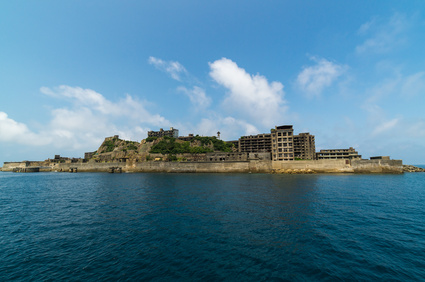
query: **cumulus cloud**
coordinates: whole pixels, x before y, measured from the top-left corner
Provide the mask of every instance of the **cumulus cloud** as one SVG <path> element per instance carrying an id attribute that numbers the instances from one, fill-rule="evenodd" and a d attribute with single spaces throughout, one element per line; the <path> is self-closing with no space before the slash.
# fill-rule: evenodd
<path id="1" fill-rule="evenodd" d="M 316 65 L 307 67 L 304 67 L 297 77 L 296 84 L 309 96 L 320 96 L 324 88 L 331 86 L 334 81 L 340 76 L 342 75 L 346 68 L 346 67 L 332 62 L 325 59 L 320 59 L 313 57 L 311 59 L 316 62 Z"/>
<path id="2" fill-rule="evenodd" d="M 179 89 L 177 90 L 188 96 L 191 102 L 196 108 L 197 110 L 201 110 L 207 108 L 211 103 L 211 98 L 206 95 L 205 90 L 197 86 L 195 86 L 191 89 L 186 89 L 188 88 L 182 86 L 177 88 Z"/>
<path id="3" fill-rule="evenodd" d="M 358 31 L 359 35 L 369 36 L 364 42 L 356 47 L 356 52 L 359 54 L 368 53 L 366 52 L 377 53 L 384 53 L 388 52 L 397 46 L 405 42 L 405 39 L 403 35 L 409 24 L 404 15 L 398 14 L 398 13 L 393 15 L 389 21 L 383 22 L 380 18 L 375 18 L 368 22 L 361 25 Z"/>
<path id="4" fill-rule="evenodd" d="M 280 82 L 273 82 L 269 83 L 265 77 L 261 75 L 252 75 L 248 73 L 231 60 L 226 58 L 223 58 L 212 63 L 209 63 L 210 67 L 210 76 L 219 84 L 227 89 L 226 97 L 223 103 L 224 106 L 232 111 L 236 111 L 244 117 L 268 127 L 276 123 L 276 121 L 281 120 L 287 109 L 285 105 L 283 86 Z"/>
<path id="5" fill-rule="evenodd" d="M 186 69 L 179 62 L 173 61 L 164 61 L 161 59 L 150 56 L 148 60 L 149 64 L 153 65 L 158 69 L 162 71 L 166 72 L 171 75 L 172 78 L 178 81 L 181 81 L 181 75 L 187 73 Z"/>
<path id="6" fill-rule="evenodd" d="M 148 104 L 148 102 L 142 102 L 135 99 L 130 95 L 125 95 L 125 97 L 117 102 L 113 102 L 106 99 L 102 94 L 90 89 L 85 89 L 78 87 L 74 87 L 63 85 L 55 88 L 41 87 L 40 91 L 47 95 L 58 98 L 66 98 L 79 108 L 86 107 L 91 110 L 107 116 L 114 116 L 118 117 L 122 116 L 143 122 L 159 126 L 166 124 L 167 122 L 164 117 L 157 114 L 152 114 L 147 111 L 144 104 Z"/>
<path id="7" fill-rule="evenodd" d="M 199 123 L 192 129 L 198 134 L 208 136 L 215 136 L 219 130 L 221 134 L 221 138 L 225 140 L 236 140 L 242 135 L 252 135 L 260 133 L 258 129 L 253 125 L 243 120 L 235 118 L 230 116 L 224 117 L 217 114 L 213 114 L 212 116 L 201 119 Z"/>
<path id="8" fill-rule="evenodd" d="M 0 112 L 0 141 L 5 142 L 10 142 L 27 145 L 44 145 L 48 144 L 52 141 L 51 138 L 47 137 L 40 136 L 33 132 L 24 124 L 16 121 L 8 117 L 8 115 L 4 112 Z"/>
<path id="9" fill-rule="evenodd" d="M 63 85 L 55 88 L 41 87 L 41 92 L 52 97 L 65 99 L 69 102 L 68 107 L 52 109 L 51 114 L 51 120 L 42 126 L 40 132 L 33 132 L 24 124 L 9 118 L 6 113 L 0 111 L 0 141 L 37 146 L 52 146 L 58 148 L 74 149 L 93 148 L 99 146 L 105 137 L 117 134 L 126 139 L 136 140 L 144 138 L 150 126 L 165 126 L 170 124 L 165 118 L 158 114 L 151 114 L 145 107 L 146 102 L 140 101 L 128 95 L 118 101 L 114 102 L 107 99 L 101 94 L 93 90 Z M 126 119 L 120 122 L 120 118 Z"/>

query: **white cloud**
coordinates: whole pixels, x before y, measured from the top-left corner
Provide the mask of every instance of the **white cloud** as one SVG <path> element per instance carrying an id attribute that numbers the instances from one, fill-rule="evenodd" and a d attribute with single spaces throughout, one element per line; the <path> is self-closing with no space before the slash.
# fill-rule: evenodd
<path id="1" fill-rule="evenodd" d="M 126 117 L 140 122 L 147 123 L 157 126 L 161 126 L 169 123 L 163 117 L 157 114 L 152 114 L 145 108 L 145 104 L 150 104 L 146 101 L 142 102 L 135 99 L 131 96 L 127 94 L 124 99 L 122 99 L 117 102 L 113 102 L 108 100 L 101 94 L 93 90 L 62 85 L 53 89 L 46 87 L 41 87 L 40 91 L 47 95 L 58 98 L 67 98 L 78 108 L 86 107 L 91 110 L 107 116 Z"/>
<path id="2" fill-rule="evenodd" d="M 376 126 L 372 132 L 373 137 L 374 136 L 379 135 L 383 133 L 385 133 L 391 130 L 397 126 L 399 124 L 400 120 L 399 118 L 395 118 L 390 120 L 382 122 L 382 123 Z"/>
<path id="3" fill-rule="evenodd" d="M 7 114 L 3 112 L 0 112 L 0 141 L 5 142 L 10 142 L 27 145 L 34 145 L 36 146 L 45 145 L 53 141 L 48 137 L 40 136 L 33 132 L 29 130 L 27 126 L 14 120 L 9 118 Z"/>
<path id="4" fill-rule="evenodd" d="M 207 108 L 211 103 L 211 98 L 206 95 L 205 90 L 197 86 L 195 86 L 190 90 L 185 87 L 181 86 L 182 87 L 178 87 L 178 91 L 182 92 L 188 96 L 191 102 L 196 108 L 197 110 L 201 110 Z"/>
<path id="5" fill-rule="evenodd" d="M 154 65 L 158 70 L 164 71 L 170 74 L 172 78 L 178 81 L 182 81 L 180 75 L 182 74 L 186 74 L 187 72 L 185 68 L 178 62 L 174 61 L 164 61 L 158 58 L 156 58 L 151 56 L 148 60 L 149 64 L 150 64 Z"/>
<path id="6" fill-rule="evenodd" d="M 221 134 L 221 138 L 224 140 L 237 140 L 242 135 L 251 135 L 260 133 L 257 128 L 253 125 L 243 120 L 240 120 L 233 117 L 223 117 L 216 114 L 212 117 L 204 118 L 195 126 L 195 133 L 206 136 L 215 136 L 219 130 Z"/>
<path id="7" fill-rule="evenodd" d="M 46 124 L 41 126 L 40 132 L 33 132 L 24 124 L 9 118 L 6 113 L 0 111 L 0 141 L 35 146 L 47 146 L 60 149 L 73 150 L 92 149 L 98 147 L 105 137 L 117 134 L 123 139 L 140 140 L 146 136 L 149 126 L 166 126 L 170 124 L 166 119 L 157 114 L 151 114 L 144 106 L 149 103 L 139 101 L 128 95 L 117 102 L 113 102 L 107 99 L 101 94 L 93 90 L 63 85 L 56 88 L 41 87 L 40 92 L 55 98 L 65 98 L 70 104 L 65 108 L 56 108 L 51 111 L 52 119 Z"/>
<path id="8" fill-rule="evenodd" d="M 314 57 L 310 58 L 318 63 L 313 66 L 305 67 L 297 77 L 296 84 L 309 96 L 319 96 L 322 92 L 325 87 L 328 87 L 345 71 L 346 67 L 341 65 L 336 64 L 325 59 L 318 59 Z"/>
<path id="9" fill-rule="evenodd" d="M 384 53 L 388 52 L 398 45 L 403 44 L 406 40 L 403 35 L 404 31 L 408 28 L 408 23 L 404 15 L 395 13 L 388 22 L 383 22 L 376 18 L 362 25 L 359 29 L 358 33 L 362 35 L 370 34 L 369 38 L 368 38 L 361 44 L 356 47 L 356 52 L 360 54 L 368 52 L 375 53 Z"/>
<path id="10" fill-rule="evenodd" d="M 283 88 L 283 85 L 279 82 L 273 82 L 269 83 L 265 77 L 260 75 L 251 75 L 241 68 L 234 62 L 226 58 L 223 58 L 212 63 L 209 63 L 211 71 L 210 75 L 216 82 L 229 90 L 223 103 L 226 108 L 239 113 L 244 117 L 268 127 L 281 120 L 286 111 Z"/>

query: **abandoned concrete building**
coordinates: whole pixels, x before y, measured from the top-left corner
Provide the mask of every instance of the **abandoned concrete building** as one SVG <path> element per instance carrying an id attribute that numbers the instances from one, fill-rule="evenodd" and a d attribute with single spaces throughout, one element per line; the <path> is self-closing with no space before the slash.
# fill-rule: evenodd
<path id="1" fill-rule="evenodd" d="M 315 136 L 310 134 L 311 133 L 301 133 L 299 134 L 294 136 L 293 140 L 294 152 L 294 157 L 295 159 L 306 160 L 312 160 L 316 158 L 315 143 Z"/>
<path id="2" fill-rule="evenodd" d="M 360 156 L 356 150 L 352 147 L 347 148 L 349 149 L 323 149 L 316 153 L 317 160 L 318 159 L 361 159 L 361 154 Z"/>
<path id="3" fill-rule="evenodd" d="M 271 134 L 260 134 L 256 135 L 242 136 L 239 138 L 238 145 L 238 151 L 241 152 L 251 153 L 256 152 L 256 153 L 265 152 L 271 152 Z"/>
<path id="4" fill-rule="evenodd" d="M 271 129 L 272 149 L 272 160 L 277 161 L 289 161 L 294 160 L 293 132 L 293 125 L 284 125 L 282 126 L 275 126 L 275 129 Z"/>
<path id="5" fill-rule="evenodd" d="M 179 136 L 179 130 L 172 127 L 171 126 L 170 130 L 163 130 L 161 127 L 159 131 L 148 131 L 148 137 L 163 137 L 167 136 L 169 137 L 178 138 Z"/>
<path id="6" fill-rule="evenodd" d="M 191 141 L 195 138 L 194 134 L 188 134 L 188 136 L 179 136 L 178 139 L 184 141 Z"/>
<path id="7" fill-rule="evenodd" d="M 95 152 L 85 152 L 84 155 L 84 160 L 88 160 L 92 158 L 94 156 Z"/>
<path id="8" fill-rule="evenodd" d="M 315 136 L 308 133 L 302 133 L 294 136 L 293 131 L 293 125 L 285 125 L 281 126 L 276 126 L 272 129 L 270 134 L 266 133 L 257 135 L 243 136 L 238 141 L 238 152 L 259 153 L 267 152 L 271 153 L 273 160 L 287 161 L 296 159 L 315 159 L 316 155 L 315 148 Z"/>

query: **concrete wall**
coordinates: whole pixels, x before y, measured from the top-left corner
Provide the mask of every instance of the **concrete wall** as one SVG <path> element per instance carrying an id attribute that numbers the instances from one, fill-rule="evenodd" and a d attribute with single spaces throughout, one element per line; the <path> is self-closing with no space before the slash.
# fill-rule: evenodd
<path id="1" fill-rule="evenodd" d="M 354 172 L 349 163 L 347 164 L 346 160 L 335 159 L 333 160 L 312 160 L 290 161 L 273 161 L 272 168 L 276 170 L 306 170 L 310 169 L 316 172 Z"/>
<path id="2" fill-rule="evenodd" d="M 355 173 L 402 173 L 403 169 L 402 160 L 397 160 L 377 159 L 371 160 L 352 160 L 351 165 Z"/>
<path id="3" fill-rule="evenodd" d="M 323 159 L 321 160 L 315 160 L 274 162 L 272 166 L 274 170 L 312 170 L 316 172 L 337 172 L 360 173 L 402 173 L 402 160 L 355 160 L 331 159 Z"/>
<path id="4" fill-rule="evenodd" d="M 54 171 L 62 171 L 67 172 L 71 168 L 77 168 L 77 172 L 107 172 L 112 167 L 121 167 L 124 172 L 160 172 L 191 173 L 208 172 L 212 173 L 241 172 L 265 172 L 263 173 L 271 172 L 272 166 L 270 161 L 252 161 L 230 162 L 174 162 L 152 161 L 147 162 L 129 163 L 114 162 L 106 163 L 91 163 L 57 164 L 51 169 Z"/>
<path id="5" fill-rule="evenodd" d="M 357 173 L 403 173 L 402 160 L 344 160 L 332 159 L 334 160 L 321 160 L 287 161 L 255 160 L 248 161 L 223 162 L 167 162 L 159 161 L 139 162 L 133 163 L 117 162 L 99 163 L 95 162 L 81 163 L 51 163 L 50 167 L 42 166 L 43 162 L 12 162 L 4 164 L 3 171 L 12 171 L 17 168 L 25 168 L 37 166 L 40 166 L 40 171 L 61 171 L 66 172 L 76 168 L 78 172 L 108 172 L 111 167 L 117 168 L 121 168 L 123 172 L 129 171 L 130 172 L 202 172 L 257 172 L 268 173 L 273 171 L 286 170 L 311 170 L 316 172 Z"/>
<path id="6" fill-rule="evenodd" d="M 4 162 L 4 164 L 2 168 L 2 171 L 13 171 L 14 168 L 25 168 L 26 166 L 26 162 Z"/>
<path id="7" fill-rule="evenodd" d="M 126 168 L 127 171 L 144 172 L 180 172 L 184 173 L 193 172 L 191 173 L 200 172 L 249 172 L 249 162 L 143 162 L 141 163 L 136 163 L 131 167 Z"/>
<path id="8" fill-rule="evenodd" d="M 108 172 L 110 167 L 120 167 L 124 168 L 126 165 L 126 163 L 119 162 L 101 163 L 91 162 L 87 162 L 89 163 L 60 163 L 52 165 L 51 168 L 52 171 L 67 172 L 72 168 L 77 168 L 77 172 Z"/>

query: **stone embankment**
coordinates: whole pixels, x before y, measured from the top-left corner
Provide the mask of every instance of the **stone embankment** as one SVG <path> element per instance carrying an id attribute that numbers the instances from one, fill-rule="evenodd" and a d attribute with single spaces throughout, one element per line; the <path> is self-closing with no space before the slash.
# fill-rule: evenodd
<path id="1" fill-rule="evenodd" d="M 425 169 L 423 168 L 418 167 L 411 165 L 403 165 L 403 172 L 425 172 Z"/>
<path id="2" fill-rule="evenodd" d="M 316 172 L 310 169 L 274 169 L 270 172 L 273 174 L 312 174 L 316 173 Z"/>

